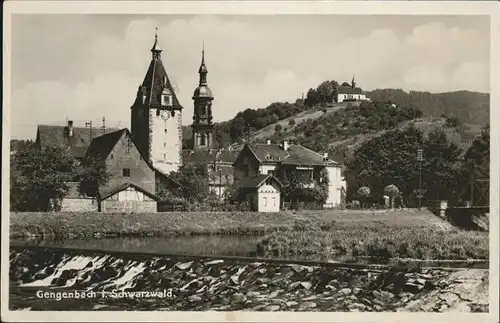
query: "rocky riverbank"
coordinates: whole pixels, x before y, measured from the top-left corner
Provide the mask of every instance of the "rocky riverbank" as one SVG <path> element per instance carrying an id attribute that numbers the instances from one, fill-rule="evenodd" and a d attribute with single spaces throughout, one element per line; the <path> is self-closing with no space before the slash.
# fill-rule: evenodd
<path id="1" fill-rule="evenodd" d="M 15 248 L 10 251 L 11 309 L 52 310 L 58 309 L 89 310 L 213 310 L 232 311 L 237 310 L 260 311 L 424 311 L 438 312 L 453 311 L 488 312 L 488 270 L 474 269 L 452 269 L 342 268 L 332 265 L 311 265 L 270 262 L 264 263 L 225 259 L 188 257 L 177 258 L 117 253 L 110 254 L 45 248 Z M 109 292 L 116 291 L 171 291 L 170 297 L 128 297 L 114 298 L 96 297 L 75 303 L 74 299 L 57 301 L 43 300 L 35 292 L 42 289 L 46 291 L 70 292 L 77 291 Z"/>

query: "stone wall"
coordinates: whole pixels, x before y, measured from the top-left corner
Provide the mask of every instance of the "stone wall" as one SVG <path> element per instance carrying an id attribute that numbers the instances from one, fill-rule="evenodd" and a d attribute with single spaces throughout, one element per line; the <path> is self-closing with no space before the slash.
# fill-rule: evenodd
<path id="1" fill-rule="evenodd" d="M 455 311 L 488 312 L 488 270 L 470 269 L 449 270 L 441 269 L 411 269 L 355 266 L 351 268 L 330 264 L 276 261 L 256 262 L 249 259 L 194 257 L 170 257 L 142 254 L 118 253 L 106 254 L 94 251 L 76 251 L 36 247 L 28 248 L 14 247 L 10 253 L 10 280 L 12 286 L 23 286 L 24 290 L 21 298 L 16 292 L 19 288 L 11 288 L 11 309 L 52 309 L 63 306 L 61 302 L 55 302 L 51 305 L 28 299 L 27 289 L 55 286 L 64 287 L 64 290 L 111 291 L 171 291 L 172 297 L 145 300 L 137 299 L 92 299 L 81 304 L 71 303 L 74 310 L 96 309 L 109 310 L 240 310 L 263 311 L 426 311 L 438 312 Z"/>
<path id="2" fill-rule="evenodd" d="M 64 198 L 61 203 L 61 212 L 96 212 L 97 210 L 97 203 L 94 199 L 88 198 Z"/>

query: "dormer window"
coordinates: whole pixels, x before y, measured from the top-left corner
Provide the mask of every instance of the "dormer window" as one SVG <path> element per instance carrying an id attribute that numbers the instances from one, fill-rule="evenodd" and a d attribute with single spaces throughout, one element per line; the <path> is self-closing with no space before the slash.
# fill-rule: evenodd
<path id="1" fill-rule="evenodd" d="M 165 106 L 171 106 L 172 104 L 172 100 L 171 95 L 167 94 L 162 94 L 162 105 Z"/>

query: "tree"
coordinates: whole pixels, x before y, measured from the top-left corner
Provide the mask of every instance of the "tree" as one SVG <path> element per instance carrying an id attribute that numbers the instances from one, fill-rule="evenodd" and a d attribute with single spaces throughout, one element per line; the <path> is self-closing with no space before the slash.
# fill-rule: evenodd
<path id="1" fill-rule="evenodd" d="M 426 196 L 432 199 L 441 200 L 439 199 L 454 200 L 458 188 L 458 182 L 460 170 L 463 164 L 461 158 L 462 150 L 456 145 L 448 140 L 444 131 L 440 129 L 436 129 L 428 134 L 424 144 L 423 153 L 424 159 L 422 167 L 423 169 L 423 180 L 426 190 Z"/>
<path id="2" fill-rule="evenodd" d="M 361 145 L 356 151 L 353 158 L 347 161 L 346 166 L 349 177 L 355 181 L 351 185 L 355 187 L 365 185 L 370 187 L 375 198 L 381 198 L 384 187 L 391 184 L 397 185 L 400 189 L 404 198 L 410 198 L 414 189 L 418 188 L 418 165 L 416 162 L 416 155 L 417 149 L 423 146 L 424 137 L 421 131 L 412 126 L 403 131 L 397 130 L 387 132 L 380 136 L 372 138 Z"/>
<path id="3" fill-rule="evenodd" d="M 393 202 L 395 197 L 399 195 L 400 191 L 399 190 L 395 185 L 392 184 L 387 186 L 384 189 L 384 194 L 389 197 L 389 202 L 390 208 L 393 208 L 394 204 Z"/>
<path id="4" fill-rule="evenodd" d="M 333 84 L 329 81 L 323 81 L 317 88 L 317 92 L 318 98 L 320 103 L 324 103 L 333 102 L 334 98 L 334 89 Z"/>
<path id="5" fill-rule="evenodd" d="M 67 182 L 72 180 L 74 176 L 73 163 L 73 158 L 63 148 L 49 147 L 42 149 L 38 149 L 35 144 L 31 143 L 16 151 L 11 158 L 11 181 L 10 200 L 12 209 L 18 211 L 39 211 L 46 212 L 60 209 L 60 202 L 67 193 L 68 189 Z"/>
<path id="6" fill-rule="evenodd" d="M 347 87 L 345 86 L 349 87 L 352 85 L 347 82 L 343 82 L 341 86 L 343 87 Z"/>
<path id="7" fill-rule="evenodd" d="M 296 123 L 294 119 L 290 119 L 288 125 L 289 123 L 289 126 L 293 127 Z"/>
<path id="8" fill-rule="evenodd" d="M 460 197 L 464 200 L 470 200 L 472 185 L 476 179 L 489 179 L 490 167 L 490 130 L 489 126 L 485 126 L 479 136 L 475 139 L 470 147 L 465 154 L 463 163 L 458 182 L 460 186 L 465 188 Z"/>
<path id="9" fill-rule="evenodd" d="M 275 127 L 275 132 L 277 133 L 281 132 L 282 128 L 281 124 L 277 124 Z"/>
<path id="10" fill-rule="evenodd" d="M 173 195 L 184 199 L 190 203 L 197 203 L 202 204 L 207 201 L 211 193 L 209 185 L 209 174 L 207 165 L 203 164 L 188 164 L 183 166 L 177 171 L 169 174 L 172 179 L 181 185 L 173 191 Z"/>
<path id="11" fill-rule="evenodd" d="M 360 199 L 362 204 L 361 207 L 363 208 L 366 201 L 370 196 L 371 195 L 371 191 L 369 187 L 365 186 L 361 187 L 357 190 L 357 195 L 358 195 Z"/>
<path id="12" fill-rule="evenodd" d="M 107 167 L 104 159 L 99 156 L 93 156 L 85 158 L 80 167 L 78 173 L 79 184 L 78 188 L 80 193 L 91 197 L 95 198 L 97 203 L 99 213 L 102 209 L 102 199 L 100 192 L 100 188 L 105 185 L 109 182 L 110 175 L 107 170 Z"/>
<path id="13" fill-rule="evenodd" d="M 306 106 L 311 107 L 319 103 L 320 101 L 319 95 L 317 91 L 316 90 L 311 88 L 311 89 L 308 90 L 306 98 L 304 103 L 305 103 Z"/>

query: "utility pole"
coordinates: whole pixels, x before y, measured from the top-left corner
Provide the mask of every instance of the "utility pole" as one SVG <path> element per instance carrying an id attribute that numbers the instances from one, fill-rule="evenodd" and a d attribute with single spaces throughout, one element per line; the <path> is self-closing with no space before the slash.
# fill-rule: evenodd
<path id="1" fill-rule="evenodd" d="M 103 115 L 102 122 L 102 126 L 103 136 L 106 132 L 105 119 L 105 118 Z"/>
<path id="2" fill-rule="evenodd" d="M 423 155 L 423 151 L 422 149 L 418 149 L 417 152 L 417 160 L 419 167 L 419 185 L 418 196 L 419 202 L 418 207 L 419 211 L 421 208 L 423 191 L 422 193 L 422 169 Z"/>
<path id="3" fill-rule="evenodd" d="M 223 197 L 222 196 L 222 191 L 221 193 L 222 187 L 222 169 L 220 168 L 218 169 L 219 177 L 219 198 Z"/>
<path id="4" fill-rule="evenodd" d="M 93 139 L 93 132 L 92 125 L 92 121 L 88 121 L 90 122 L 85 122 L 85 127 L 88 127 L 89 125 L 90 129 L 90 141 L 94 140 Z"/>

